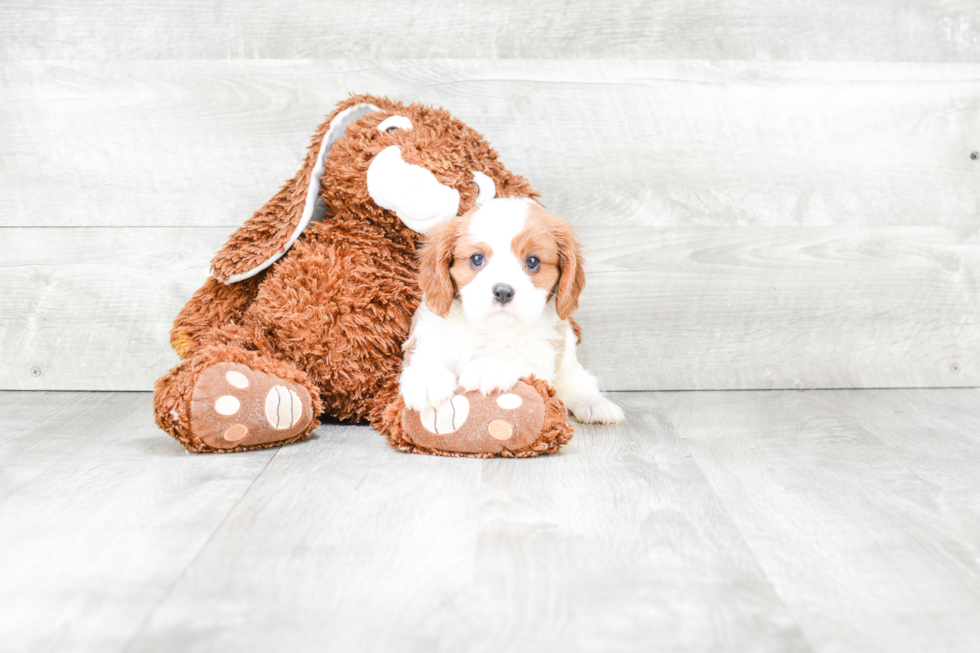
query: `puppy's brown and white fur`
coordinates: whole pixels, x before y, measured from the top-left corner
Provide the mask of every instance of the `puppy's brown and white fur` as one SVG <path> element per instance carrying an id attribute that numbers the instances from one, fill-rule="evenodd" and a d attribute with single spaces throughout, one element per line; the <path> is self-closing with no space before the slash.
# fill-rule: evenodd
<path id="1" fill-rule="evenodd" d="M 585 282 L 577 238 L 567 223 L 547 213 L 530 199 L 503 198 L 490 200 L 467 213 L 436 227 L 428 234 L 420 254 L 420 283 L 424 299 L 413 319 L 413 328 L 405 347 L 405 362 L 399 385 L 407 407 L 417 411 L 440 405 L 454 396 L 457 388 L 486 394 L 509 390 L 521 378 L 532 374 L 553 384 L 564 403 L 580 422 L 613 423 L 623 420 L 622 410 L 599 393 L 597 380 L 578 363 L 575 351 L 577 339 L 569 320 Z"/>

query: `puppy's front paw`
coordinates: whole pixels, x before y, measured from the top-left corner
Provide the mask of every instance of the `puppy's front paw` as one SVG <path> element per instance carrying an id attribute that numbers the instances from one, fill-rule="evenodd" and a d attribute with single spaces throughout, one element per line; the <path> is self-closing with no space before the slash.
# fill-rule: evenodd
<path id="1" fill-rule="evenodd" d="M 467 391 L 479 391 L 484 395 L 510 390 L 522 376 L 520 370 L 510 362 L 492 358 L 477 358 L 466 365 L 460 376 L 459 386 Z"/>
<path id="2" fill-rule="evenodd" d="M 594 395 L 585 398 L 574 405 L 572 412 L 578 421 L 584 423 L 610 424 L 619 423 L 624 420 L 624 414 L 620 407 L 600 395 Z"/>
<path id="3" fill-rule="evenodd" d="M 400 380 L 400 390 L 406 406 L 411 410 L 419 412 L 431 407 L 438 407 L 453 397 L 457 387 L 457 380 L 454 374 L 444 367 L 438 366 L 410 366 L 403 371 Z"/>

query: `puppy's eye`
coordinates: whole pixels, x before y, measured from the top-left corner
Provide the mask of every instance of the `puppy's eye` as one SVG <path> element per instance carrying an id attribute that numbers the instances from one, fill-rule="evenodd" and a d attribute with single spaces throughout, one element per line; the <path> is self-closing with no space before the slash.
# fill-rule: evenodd
<path id="1" fill-rule="evenodd" d="M 469 259 L 469 263 L 471 267 L 476 268 L 482 267 L 485 262 L 485 256 L 479 253 L 471 255 Z"/>
<path id="2" fill-rule="evenodd" d="M 541 262 L 536 256 L 532 255 L 527 257 L 525 264 L 526 268 L 531 271 L 535 272 L 540 270 Z"/>

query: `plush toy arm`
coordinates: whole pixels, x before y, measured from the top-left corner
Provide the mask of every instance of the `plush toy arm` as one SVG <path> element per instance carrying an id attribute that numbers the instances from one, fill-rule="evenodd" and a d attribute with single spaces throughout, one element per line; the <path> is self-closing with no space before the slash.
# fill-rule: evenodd
<path id="1" fill-rule="evenodd" d="M 230 285 L 224 285 L 212 277 L 197 291 L 177 315 L 170 336 L 170 344 L 182 359 L 191 355 L 202 346 L 202 337 L 208 332 L 230 323 L 242 323 L 242 316 L 255 297 L 264 274 L 260 274 L 244 281 Z"/>

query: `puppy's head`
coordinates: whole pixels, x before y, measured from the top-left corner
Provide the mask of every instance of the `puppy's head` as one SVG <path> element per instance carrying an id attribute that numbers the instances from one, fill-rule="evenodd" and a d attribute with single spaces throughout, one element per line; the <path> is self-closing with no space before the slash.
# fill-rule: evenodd
<path id="1" fill-rule="evenodd" d="M 528 199 L 501 198 L 491 200 L 452 220 L 437 226 L 426 237 L 420 255 L 420 284 L 428 309 L 441 316 L 448 314 L 454 300 L 458 296 L 468 320 L 509 319 L 531 322 L 539 316 L 551 297 L 555 297 L 557 314 L 566 320 L 578 306 L 578 298 L 585 284 L 577 237 L 566 222 L 545 212 L 536 202 Z"/>

